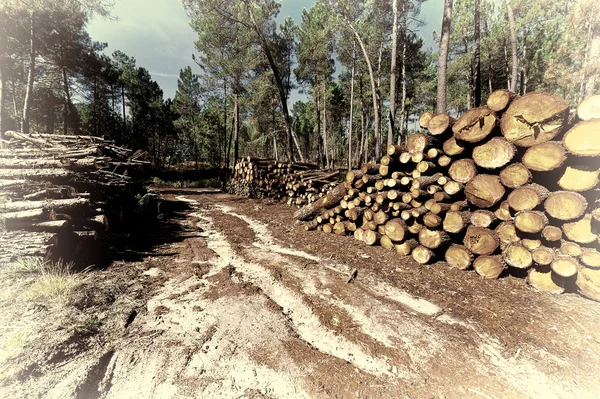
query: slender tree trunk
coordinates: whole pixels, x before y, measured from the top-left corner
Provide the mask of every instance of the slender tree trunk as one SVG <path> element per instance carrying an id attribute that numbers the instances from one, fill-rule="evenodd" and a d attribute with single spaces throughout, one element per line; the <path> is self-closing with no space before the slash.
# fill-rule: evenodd
<path id="1" fill-rule="evenodd" d="M 24 133 L 29 133 L 30 128 L 29 123 L 30 116 L 29 114 L 31 103 L 34 80 L 35 72 L 36 50 L 35 46 L 34 11 L 29 11 L 29 68 L 22 116 L 22 129 Z"/>
<path id="2" fill-rule="evenodd" d="M 401 98 L 400 113 L 401 117 L 400 122 L 400 128 L 398 136 L 398 144 L 400 145 L 402 141 L 404 130 L 403 131 L 404 119 L 404 114 L 406 106 L 407 88 L 406 66 L 407 58 L 407 42 L 408 36 L 407 32 L 408 28 L 407 23 L 407 3 L 403 2 L 403 21 L 402 32 L 403 36 L 402 51 L 401 81 Z"/>
<path id="3" fill-rule="evenodd" d="M 17 104 L 16 96 L 16 92 L 14 79 L 11 80 L 11 85 L 12 103 L 13 109 L 14 119 L 16 123 L 16 127 L 18 131 L 21 131 L 21 117 L 19 116 L 19 112 Z M 53 133 L 53 130 L 50 132 Z"/>
<path id="4" fill-rule="evenodd" d="M 600 61 L 600 24 L 596 23 L 593 27 L 591 41 L 588 49 L 587 56 L 586 69 L 587 75 L 584 96 L 583 94 L 582 100 L 594 94 L 598 94 L 596 88 L 600 71 L 598 68 Z"/>
<path id="5" fill-rule="evenodd" d="M 124 89 L 124 85 L 121 81 L 121 99 L 122 105 L 123 125 L 123 134 L 127 135 L 126 134 L 127 132 L 126 113 L 125 96 Z"/>
<path id="6" fill-rule="evenodd" d="M 490 95 L 493 91 L 492 78 L 492 73 L 491 60 L 488 65 L 488 87 Z"/>
<path id="7" fill-rule="evenodd" d="M 0 138 L 4 138 L 3 114 L 4 109 L 5 89 L 4 90 L 5 83 L 4 85 L 5 80 L 3 70 L 3 59 L 2 54 L 4 53 L 0 53 Z"/>
<path id="8" fill-rule="evenodd" d="M 313 89 L 315 97 L 315 102 L 316 118 L 317 126 L 316 136 L 319 138 L 318 143 L 318 158 L 319 164 L 325 166 L 325 156 L 324 152 L 325 144 L 321 129 L 321 105 L 319 84 L 319 80 L 317 75 Z"/>
<path id="9" fill-rule="evenodd" d="M 398 0 L 393 0 L 392 4 L 393 14 L 392 44 L 391 55 L 390 84 L 390 90 L 389 99 L 390 107 L 388 127 L 388 134 L 387 143 L 389 147 L 393 142 L 395 117 L 396 115 L 396 90 L 397 50 L 398 28 Z"/>
<path id="10" fill-rule="evenodd" d="M 354 99 L 354 88 L 355 68 L 356 46 L 356 42 L 354 42 L 353 49 L 353 53 L 351 75 L 350 102 L 350 116 L 349 125 L 348 148 L 348 170 L 352 170 L 352 145 L 353 121 Z"/>
<path id="11" fill-rule="evenodd" d="M 238 161 L 239 155 L 239 101 L 238 94 L 234 93 L 233 99 L 234 99 L 233 119 L 234 121 L 233 125 L 234 137 L 234 163 Z"/>
<path id="12" fill-rule="evenodd" d="M 62 68 L 62 74 L 64 89 L 65 98 L 64 99 L 65 105 L 64 103 L 63 118 L 63 132 L 65 135 L 68 134 L 68 123 L 71 99 L 66 68 Z"/>
<path id="13" fill-rule="evenodd" d="M 251 7 L 249 0 L 244 0 L 248 14 L 253 25 L 254 29 L 257 34 L 263 50 L 267 58 L 275 79 L 278 90 L 284 116 L 285 127 L 287 138 L 287 147 L 288 159 L 293 162 L 294 158 L 293 154 L 292 139 L 292 124 L 287 103 L 287 94 L 284 89 L 284 86 L 279 69 L 276 64 L 273 57 L 268 43 L 261 28 L 258 25 Z"/>
<path id="14" fill-rule="evenodd" d="M 381 86 L 382 64 L 383 50 L 384 44 L 384 40 L 382 39 L 379 50 L 378 59 L 377 74 L 377 78 L 376 85 L 377 91 L 376 95 L 378 104 L 381 104 Z M 379 134 L 376 138 L 376 145 L 374 157 L 376 159 L 380 156 L 383 139 L 383 135 L 382 128 L 380 125 Z M 381 109 L 378 105 L 377 109 L 379 112 L 378 117 L 381 121 Z"/>
<path id="15" fill-rule="evenodd" d="M 511 3 L 511 0 L 505 0 L 505 4 L 507 8 L 507 13 L 509 24 L 510 39 L 511 43 L 512 61 L 512 67 L 511 72 L 510 85 L 509 90 L 516 93 L 517 83 L 518 67 L 517 44 L 517 39 L 516 28 L 513 11 Z"/>
<path id="16" fill-rule="evenodd" d="M 330 166 L 330 158 L 328 145 L 327 138 L 327 122 L 326 115 L 327 101 L 326 84 L 324 78 L 321 83 L 322 87 L 322 97 L 321 103 L 322 107 L 322 124 L 321 122 L 322 130 L 322 135 L 324 154 L 325 152 L 326 167 L 329 168 Z"/>
<path id="17" fill-rule="evenodd" d="M 280 159 L 278 158 L 277 143 L 276 136 L 277 135 L 273 134 L 273 140 L 274 156 L 275 160 L 276 160 Z"/>
<path id="18" fill-rule="evenodd" d="M 474 25 L 475 25 L 474 40 L 474 56 L 475 78 L 475 88 L 474 86 L 475 94 L 475 104 L 474 102 L 475 107 L 479 107 L 481 104 L 481 68 L 480 45 L 480 35 L 481 25 L 480 16 L 481 4 L 481 0 L 475 0 Z"/>
<path id="19" fill-rule="evenodd" d="M 365 139 L 365 135 L 364 116 L 364 112 L 361 105 L 361 135 L 360 146 L 358 151 L 358 162 L 356 163 L 360 164 L 362 160 L 366 158 L 364 155 Z"/>
<path id="20" fill-rule="evenodd" d="M 520 95 L 524 95 L 527 91 L 527 85 L 526 66 L 527 60 L 526 62 L 527 52 L 527 31 L 525 31 L 523 39 L 523 49 L 521 66 L 520 75 Z"/>
<path id="21" fill-rule="evenodd" d="M 226 79 L 223 79 L 223 139 L 224 145 L 223 150 L 225 157 L 225 168 L 229 169 L 230 165 L 230 154 L 229 149 L 230 145 L 227 139 L 227 120 L 228 116 L 227 107 L 227 83 Z"/>
<path id="22" fill-rule="evenodd" d="M 437 113 L 445 113 L 447 110 L 446 98 L 447 72 L 447 65 L 449 45 L 449 38 L 452 14 L 452 6 L 453 0 L 444 0 L 444 12 L 442 22 L 442 26 L 440 42 L 440 52 L 438 62 L 438 73 L 437 96 Z"/>
<path id="23" fill-rule="evenodd" d="M 340 10 L 343 18 L 354 34 L 363 54 L 363 56 L 367 65 L 369 73 L 372 91 L 374 118 L 374 134 L 376 139 L 376 157 L 379 157 L 381 149 L 377 147 L 381 143 L 377 141 L 380 136 L 381 128 L 381 124 L 379 106 L 376 83 L 372 65 L 370 61 L 366 47 L 358 32 L 342 10 Z"/>

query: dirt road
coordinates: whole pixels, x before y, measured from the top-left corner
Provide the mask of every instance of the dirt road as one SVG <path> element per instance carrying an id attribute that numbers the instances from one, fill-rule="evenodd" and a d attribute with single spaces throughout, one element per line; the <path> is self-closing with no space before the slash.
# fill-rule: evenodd
<path id="1" fill-rule="evenodd" d="M 496 281 L 483 281 L 476 273 L 453 270 L 443 263 L 423 267 L 380 248 L 369 248 L 349 238 L 306 231 L 292 221 L 293 209 L 278 203 L 248 200 L 201 190 L 162 191 L 161 195 L 175 211 L 165 225 L 165 237 L 137 262 L 116 262 L 105 270 L 90 272 L 86 279 L 86 300 L 77 307 L 81 318 L 97 317 L 99 327 L 92 333 L 67 333 L 48 318 L 45 332 L 26 344 L 24 353 L 0 366 L 0 396 L 13 398 L 490 398 L 600 398 L 600 304 L 569 294 L 557 297 L 532 291 L 521 278 L 509 277 Z M 31 318 L 51 311 L 38 308 Z"/>

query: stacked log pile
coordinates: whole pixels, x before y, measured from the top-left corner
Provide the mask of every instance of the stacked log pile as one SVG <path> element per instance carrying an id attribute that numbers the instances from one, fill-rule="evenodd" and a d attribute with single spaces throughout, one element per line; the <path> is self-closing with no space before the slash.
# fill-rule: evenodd
<path id="1" fill-rule="evenodd" d="M 506 90 L 498 90 L 490 95 L 486 106 L 468 110 L 456 120 L 448 115 L 424 113 L 419 123 L 427 132 L 410 135 L 405 146 L 391 145 L 378 164 L 367 164 L 347 174 L 345 182 L 337 186 L 321 199 L 298 210 L 294 217 L 307 221 L 305 229 L 352 236 L 368 245 L 379 245 L 404 255 L 411 255 L 420 265 L 443 259 L 451 266 L 464 270 L 472 268 L 484 278 L 497 278 L 504 274 L 528 276 L 528 282 L 537 289 L 560 293 L 567 287 L 576 286 L 583 295 L 600 300 L 600 255 L 598 251 L 600 215 L 598 176 L 600 167 L 600 96 L 595 96 L 581 103 L 575 112 L 570 112 L 568 102 L 547 93 L 535 92 L 518 97 Z"/>
<path id="2" fill-rule="evenodd" d="M 119 202 L 135 183 L 134 177 L 145 170 L 148 162 L 135 158 L 144 156 L 138 152 L 134 157 L 130 150 L 116 146 L 111 142 L 98 137 L 42 134 L 25 134 L 8 130 L 4 135 L 0 148 L 0 248 L 0 265 L 9 263 L 23 257 L 36 256 L 51 260 L 61 259 L 87 265 L 94 263 L 95 249 L 100 249 L 102 240 L 113 222 L 118 222 L 120 209 Z"/>
<path id="3" fill-rule="evenodd" d="M 272 159 L 262 159 L 249 156 L 238 161 L 234 168 L 234 177 L 227 183 L 226 190 L 233 194 L 255 198 L 269 197 L 278 200 L 287 199 L 289 205 L 303 205 L 312 203 L 325 195 L 336 183 L 341 171 L 329 171 L 319 169 L 317 165 L 306 163 L 285 163 Z"/>

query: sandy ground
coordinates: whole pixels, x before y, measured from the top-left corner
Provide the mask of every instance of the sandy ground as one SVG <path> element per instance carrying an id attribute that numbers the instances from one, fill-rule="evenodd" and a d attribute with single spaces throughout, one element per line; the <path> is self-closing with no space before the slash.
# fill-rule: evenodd
<path id="1" fill-rule="evenodd" d="M 600 398 L 600 305 L 573 294 L 554 296 L 533 291 L 522 279 L 510 276 L 494 281 L 482 280 L 476 273 L 454 270 L 444 263 L 422 266 L 381 248 L 366 247 L 351 238 L 306 231 L 291 218 L 294 209 L 278 203 L 242 199 L 210 190 L 159 190 L 171 210 L 162 238 L 136 261 L 117 261 L 106 269 L 89 272 L 85 278 L 83 299 L 72 309 L 58 310 L 31 303 L 31 309 L 3 309 L 0 321 L 15 320 L 36 324 L 20 353 L 0 363 L 0 398 L 506 398 Z M 93 315 L 98 329 L 65 328 L 65 322 L 87 325 Z M 356 279 L 347 282 L 355 269 Z"/>

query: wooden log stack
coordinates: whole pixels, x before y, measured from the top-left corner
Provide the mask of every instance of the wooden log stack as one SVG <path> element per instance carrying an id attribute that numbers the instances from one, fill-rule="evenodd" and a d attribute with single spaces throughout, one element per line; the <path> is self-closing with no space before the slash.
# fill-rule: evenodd
<path id="1" fill-rule="evenodd" d="M 411 135 L 404 146 L 390 145 L 378 164 L 367 164 L 348 174 L 345 182 L 335 188 L 323 199 L 297 211 L 295 217 L 306 222 L 306 229 L 353 236 L 368 245 L 379 245 L 405 256 L 410 255 L 421 265 L 441 259 L 461 270 L 472 269 L 485 278 L 497 278 L 502 275 L 527 276 L 529 284 L 540 290 L 560 293 L 573 286 L 584 296 L 600 301 L 600 260 L 599 243 L 600 209 L 598 177 L 600 170 L 600 95 L 587 99 L 571 112 L 566 101 L 545 92 L 533 92 L 519 97 L 504 89 L 490 94 L 486 106 L 470 109 L 456 119 L 444 114 L 425 113 L 420 119 L 420 126 L 428 131 Z"/>
<path id="2" fill-rule="evenodd" d="M 48 260 L 63 260 L 85 266 L 95 263 L 94 253 L 101 248 L 103 239 L 114 222 L 118 223 L 121 216 L 119 202 L 136 182 L 135 177 L 142 175 L 150 163 L 139 159 L 144 157 L 143 153 L 132 154 L 130 150 L 117 146 L 112 142 L 98 137 L 42 134 L 26 134 L 7 130 L 0 144 L 0 247 L 0 266 L 23 257 L 38 256 Z"/>
<path id="3" fill-rule="evenodd" d="M 299 206 L 312 203 L 325 196 L 330 189 L 334 187 L 341 171 L 320 170 L 317 165 L 306 163 L 286 163 L 271 159 L 254 158 L 249 156 L 238 161 L 234 168 L 234 177 L 226 184 L 226 189 L 229 193 L 254 198 L 263 198 L 267 197 L 279 200 L 287 199 L 288 204 Z"/>

